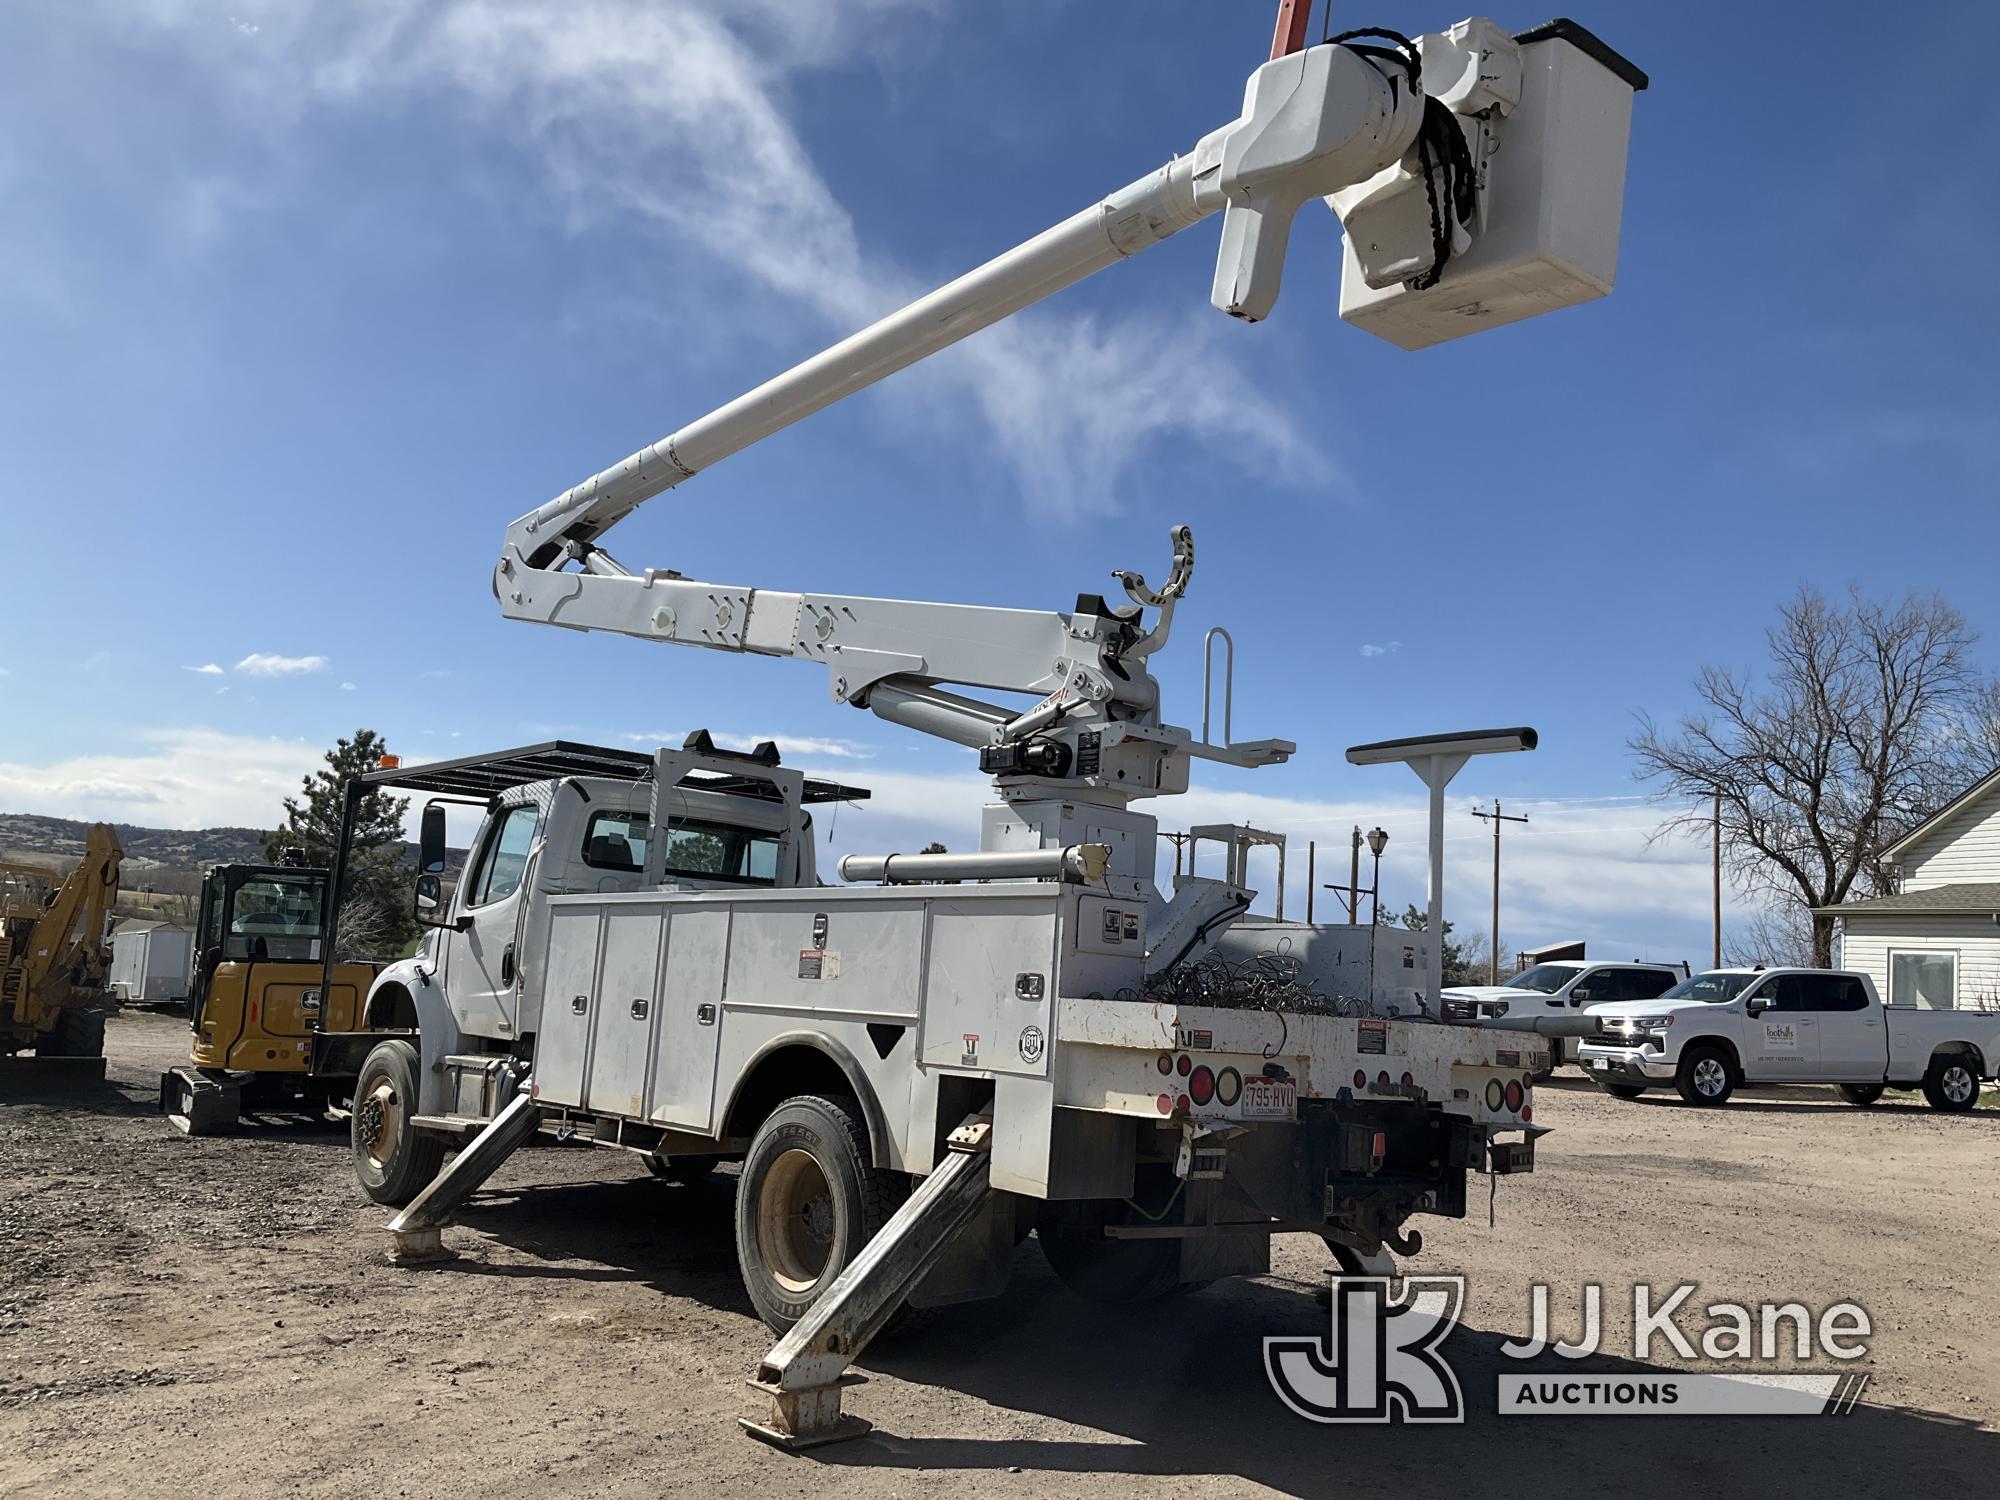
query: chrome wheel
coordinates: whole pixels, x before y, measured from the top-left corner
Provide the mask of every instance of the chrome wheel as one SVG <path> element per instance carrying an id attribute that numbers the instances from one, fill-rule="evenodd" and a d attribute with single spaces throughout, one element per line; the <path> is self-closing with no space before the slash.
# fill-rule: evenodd
<path id="1" fill-rule="evenodd" d="M 1720 1060 L 1713 1057 L 1704 1057 L 1697 1062 L 1692 1071 L 1693 1082 L 1698 1091 L 1706 1097 L 1713 1098 L 1721 1096 L 1727 1090 L 1728 1078 L 1726 1070 Z"/>
<path id="2" fill-rule="evenodd" d="M 1954 1104 L 1964 1104 L 1972 1098 L 1977 1090 L 1977 1083 L 1968 1068 L 1958 1063 L 1945 1067 L 1940 1076 L 1940 1086 L 1946 1097 Z"/>

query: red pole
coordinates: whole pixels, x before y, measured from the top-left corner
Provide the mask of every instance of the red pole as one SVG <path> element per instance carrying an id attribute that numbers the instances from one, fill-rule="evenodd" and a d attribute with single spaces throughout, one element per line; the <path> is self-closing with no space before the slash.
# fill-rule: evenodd
<path id="1" fill-rule="evenodd" d="M 1274 59 L 1300 51 L 1305 47 L 1311 9 L 1311 0 L 1280 0 L 1270 57 Z"/>

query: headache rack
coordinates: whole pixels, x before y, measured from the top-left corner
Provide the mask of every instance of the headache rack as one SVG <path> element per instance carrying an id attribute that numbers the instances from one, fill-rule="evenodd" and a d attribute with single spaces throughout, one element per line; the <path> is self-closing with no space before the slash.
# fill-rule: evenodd
<path id="1" fill-rule="evenodd" d="M 329 882 L 329 895 L 321 926 L 322 994 L 331 994 L 340 901 L 358 808 L 367 794 L 383 790 L 411 791 L 486 804 L 509 790 L 543 781 L 586 778 L 642 783 L 653 780 L 656 760 L 651 753 L 554 740 L 502 751 L 410 766 L 394 763 L 345 781 L 341 825 Z M 719 767 L 696 767 L 682 777 L 681 786 L 768 801 L 783 800 L 775 784 L 752 773 L 734 774 L 726 768 L 731 761 L 766 769 L 778 765 L 781 755 L 774 741 L 764 741 L 748 752 L 717 748 L 708 730 L 696 730 L 686 737 L 683 748 L 724 764 Z M 872 798 L 870 790 L 816 778 L 803 780 L 802 803 L 856 802 Z M 313 1071 L 320 1072 L 320 1049 L 313 1048 Z M 320 1034 L 320 1022 L 315 1018 L 310 1029 Z"/>

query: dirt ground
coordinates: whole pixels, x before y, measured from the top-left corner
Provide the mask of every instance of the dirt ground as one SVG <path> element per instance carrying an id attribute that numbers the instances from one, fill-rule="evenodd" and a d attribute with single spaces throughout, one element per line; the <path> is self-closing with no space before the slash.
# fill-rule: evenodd
<path id="1" fill-rule="evenodd" d="M 1302 1236 L 1277 1242 L 1273 1275 L 1167 1304 L 1112 1310 L 1082 1303 L 1053 1279 L 1030 1240 L 1004 1300 L 946 1311 L 862 1361 L 869 1380 L 846 1400 L 877 1432 L 803 1458 L 749 1440 L 733 1421 L 757 1406 L 741 1382 L 770 1343 L 737 1282 L 730 1226 L 733 1176 L 686 1188 L 657 1183 L 621 1153 L 554 1146 L 520 1153 L 447 1235 L 459 1258 L 423 1271 L 385 1264 L 380 1211 L 360 1196 L 337 1128 L 266 1122 L 224 1139 L 181 1139 L 152 1110 L 158 1070 L 185 1055 L 185 1022 L 135 1012 L 112 1023 L 110 1083 L 85 1095 L 0 1100 L 0 1495 L 403 1496 L 914 1495 L 943 1488 L 1003 1496 L 1438 1493 L 1992 1493 L 2000 1459 L 2000 1215 L 2000 1109 L 1946 1118 L 1908 1101 L 1855 1112 L 1818 1089 L 1741 1100 L 1717 1114 L 1658 1100 L 1622 1105 L 1570 1080 L 1540 1091 L 1538 1117 L 1550 1127 L 1534 1176 L 1501 1181 L 1494 1228 L 1483 1201 L 1466 1221 L 1419 1220 L 1430 1244 L 1411 1269 L 1469 1276 L 1465 1322 L 1447 1344 L 1467 1395 L 1463 1427 L 1318 1427 L 1281 1408 L 1261 1370 L 1263 1336 L 1324 1332 L 1322 1247 Z M 1866 1402 L 1849 1418 L 1498 1418 L 1499 1342 L 1527 1330 L 1530 1282 L 1553 1284 L 1561 1329 L 1574 1331 L 1581 1283 L 1606 1285 L 1606 1369 L 1633 1370 L 1629 1286 L 1699 1281 L 1697 1299 L 1859 1301 L 1875 1320 Z"/>

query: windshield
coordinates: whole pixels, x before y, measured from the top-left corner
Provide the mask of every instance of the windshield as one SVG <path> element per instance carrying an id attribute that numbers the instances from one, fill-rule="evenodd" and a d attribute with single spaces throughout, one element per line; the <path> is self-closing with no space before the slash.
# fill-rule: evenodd
<path id="1" fill-rule="evenodd" d="M 1732 1000 L 1758 976 L 1752 973 L 1713 972 L 1694 975 L 1666 991 L 1660 998 L 1664 1000 L 1680 999 L 1716 1003 Z"/>
<path id="2" fill-rule="evenodd" d="M 1540 964 L 1506 980 L 1503 987 L 1532 991 L 1543 994 L 1553 994 L 1582 972 L 1578 966 L 1558 964 Z"/>
<path id="3" fill-rule="evenodd" d="M 325 876 L 315 872 L 293 875 L 261 875 L 239 883 L 231 893 L 227 932 L 223 938 L 224 957 L 236 960 L 304 961 L 318 958 Z"/>

